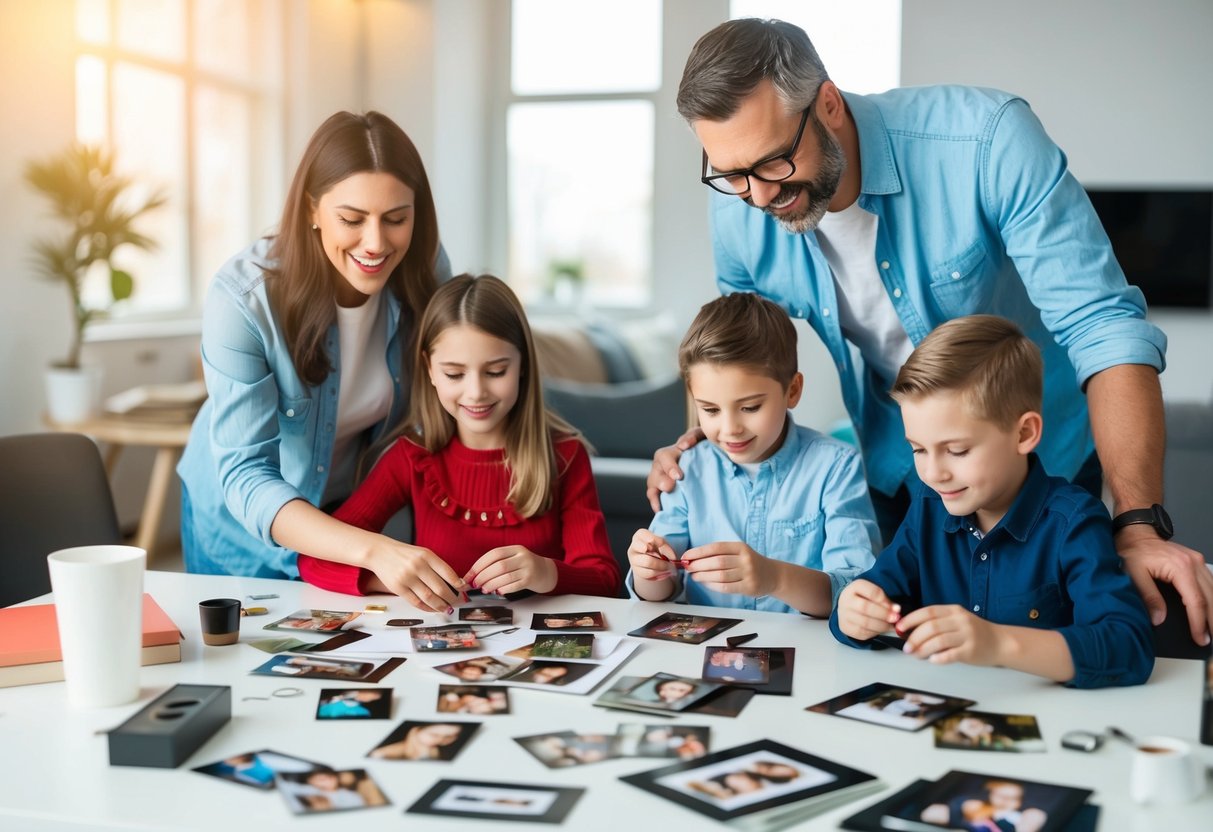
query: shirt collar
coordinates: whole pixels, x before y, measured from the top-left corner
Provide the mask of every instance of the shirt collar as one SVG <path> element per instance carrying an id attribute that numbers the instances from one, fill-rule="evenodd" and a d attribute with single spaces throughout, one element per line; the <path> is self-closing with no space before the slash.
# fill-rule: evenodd
<path id="1" fill-rule="evenodd" d="M 1027 540 L 1030 533 L 1045 508 L 1050 490 L 1049 476 L 1035 453 L 1028 456 L 1028 470 L 1026 478 L 1010 508 L 991 533 L 998 529 L 1002 529 L 1016 539 L 1022 542 Z M 943 526 L 946 532 L 967 531 L 972 524 L 969 516 L 960 516 L 948 515 Z"/>
<path id="2" fill-rule="evenodd" d="M 865 96 L 849 93 L 842 93 L 846 104 L 854 120 L 859 140 L 862 178 L 861 192 L 865 194 L 888 194 L 899 193 L 902 189 L 893 156 L 892 148 L 883 117 L 877 105 Z"/>

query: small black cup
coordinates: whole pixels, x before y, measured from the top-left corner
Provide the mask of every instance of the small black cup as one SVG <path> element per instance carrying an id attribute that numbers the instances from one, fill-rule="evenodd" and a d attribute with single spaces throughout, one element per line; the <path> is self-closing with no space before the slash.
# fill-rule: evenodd
<path id="1" fill-rule="evenodd" d="M 199 602 L 199 609 L 203 641 L 206 645 L 219 646 L 234 644 L 238 641 L 240 633 L 241 602 L 236 599 L 219 598 Z"/>

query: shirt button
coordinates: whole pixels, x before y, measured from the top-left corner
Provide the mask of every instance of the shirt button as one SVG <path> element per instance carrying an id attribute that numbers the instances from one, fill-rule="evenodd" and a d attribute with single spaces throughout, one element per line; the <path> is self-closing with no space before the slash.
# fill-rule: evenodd
<path id="1" fill-rule="evenodd" d="M 1035 620 L 1039 618 L 1040 614 L 1037 609 L 1033 608 L 1029 612 L 1028 616 L 1030 619 Z"/>
<path id="2" fill-rule="evenodd" d="M 980 556 L 980 560 L 985 561 L 988 557 L 987 553 L 982 553 Z"/>
<path id="3" fill-rule="evenodd" d="M 480 517 L 481 522 L 486 522 L 488 518 L 488 516 L 486 512 L 481 512 Z"/>
<path id="4" fill-rule="evenodd" d="M 890 262 L 886 260 L 882 260 L 880 264 L 881 270 L 888 270 L 890 267 Z"/>
<path id="5" fill-rule="evenodd" d="M 288 409 L 285 414 L 288 418 L 293 418 L 295 414 L 295 410 L 293 409 Z"/>
<path id="6" fill-rule="evenodd" d="M 831 313 L 829 308 L 823 308 L 822 313 L 824 318 L 825 317 L 829 317 Z"/>
<path id="7" fill-rule="evenodd" d="M 980 612 L 981 608 L 980 605 L 974 605 L 973 610 L 975 613 Z"/>
<path id="8" fill-rule="evenodd" d="M 960 272 L 954 270 L 951 274 L 951 278 L 955 280 L 955 279 L 959 279 L 961 276 Z"/>
<path id="9" fill-rule="evenodd" d="M 899 298 L 902 296 L 902 290 L 899 288 L 895 288 L 893 292 L 894 297 Z"/>
<path id="10" fill-rule="evenodd" d="M 323 473 L 325 469 L 323 465 L 318 465 L 316 469 L 318 473 Z"/>
<path id="11" fill-rule="evenodd" d="M 334 426 L 331 422 L 326 425 L 326 430 L 330 432 L 334 431 Z"/>

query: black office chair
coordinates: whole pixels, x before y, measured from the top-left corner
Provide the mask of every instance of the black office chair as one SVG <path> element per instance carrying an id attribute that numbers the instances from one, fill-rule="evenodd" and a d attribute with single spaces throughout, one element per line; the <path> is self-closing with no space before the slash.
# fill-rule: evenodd
<path id="1" fill-rule="evenodd" d="M 54 433 L 0 437 L 0 606 L 6 606 L 47 593 L 51 590 L 46 556 L 55 550 L 81 545 L 122 543 L 108 478 L 99 452 L 92 440 L 80 434 Z"/>

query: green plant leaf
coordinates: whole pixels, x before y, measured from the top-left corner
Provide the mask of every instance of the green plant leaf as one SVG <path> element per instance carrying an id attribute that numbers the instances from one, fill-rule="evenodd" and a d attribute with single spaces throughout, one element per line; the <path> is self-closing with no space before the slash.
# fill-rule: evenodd
<path id="1" fill-rule="evenodd" d="M 123 270 L 111 268 L 111 292 L 115 301 L 120 301 L 129 298 L 132 294 L 134 286 L 133 278 L 131 274 Z"/>

